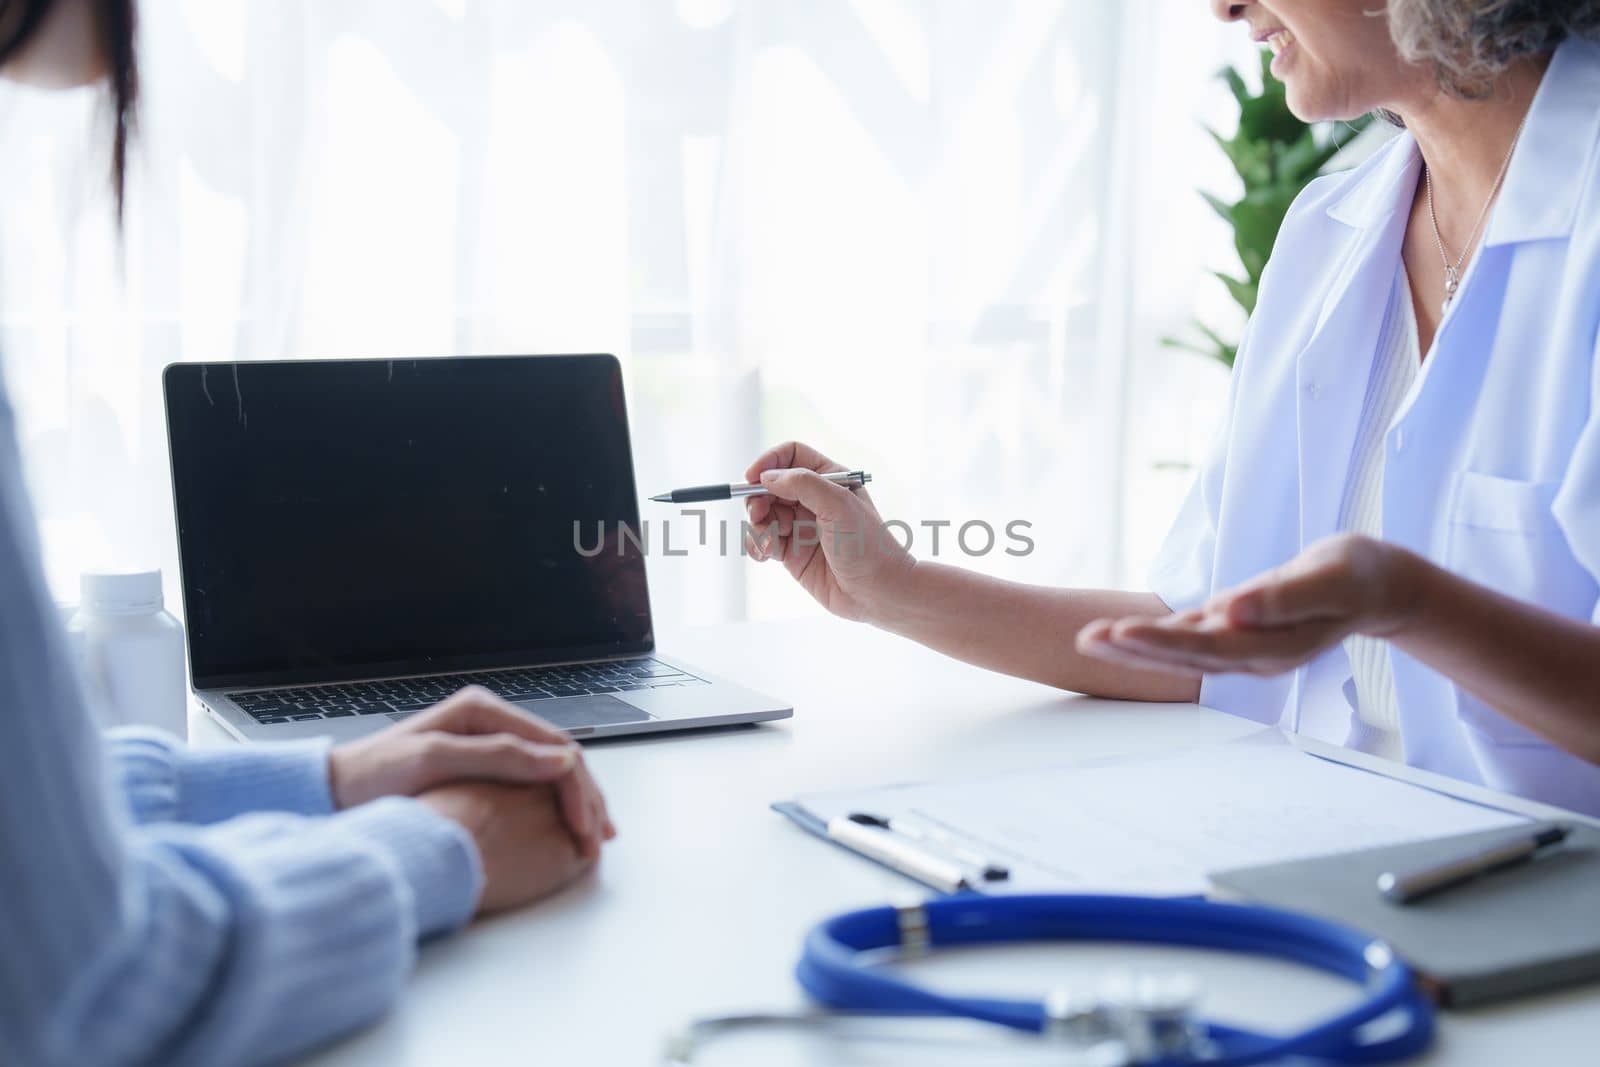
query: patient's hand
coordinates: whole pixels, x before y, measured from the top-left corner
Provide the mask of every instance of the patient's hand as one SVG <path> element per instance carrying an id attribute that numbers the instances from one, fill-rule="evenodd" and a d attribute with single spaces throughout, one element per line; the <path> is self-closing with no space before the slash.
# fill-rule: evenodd
<path id="1" fill-rule="evenodd" d="M 484 783 L 460 783 L 425 791 L 419 798 L 422 803 L 462 826 L 473 838 L 486 876 L 477 909 L 481 915 L 530 903 L 571 883 L 594 866 L 594 858 L 583 854 L 565 822 L 555 790 L 548 786 L 518 786 Z"/>
<path id="2" fill-rule="evenodd" d="M 347 808 L 384 795 L 416 795 L 443 785 L 466 781 L 523 785 L 547 782 L 553 789 L 566 824 L 582 857 L 597 858 L 602 843 L 616 834 L 601 793 L 584 762 L 580 748 L 565 733 L 480 687 L 468 687 L 428 710 L 370 736 L 334 748 L 329 757 L 330 785 L 336 807 Z"/>

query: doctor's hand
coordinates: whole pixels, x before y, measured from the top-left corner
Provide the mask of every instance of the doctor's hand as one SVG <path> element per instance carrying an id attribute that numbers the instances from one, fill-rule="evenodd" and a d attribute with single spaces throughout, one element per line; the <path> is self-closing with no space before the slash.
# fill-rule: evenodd
<path id="1" fill-rule="evenodd" d="M 1417 576 L 1422 559 L 1394 545 L 1358 535 L 1342 534 L 1318 542 L 1287 563 L 1214 597 L 1198 610 L 1164 616 L 1098 620 L 1084 627 L 1075 639 L 1078 652 L 1140 668 L 1192 676 L 1208 673 L 1246 673 L 1269 676 L 1291 671 L 1354 633 L 1386 638 L 1399 633 L 1416 615 L 1419 600 Z"/>
<path id="2" fill-rule="evenodd" d="M 616 835 L 602 795 L 584 762 L 582 751 L 567 734 L 481 687 L 469 686 L 429 709 L 370 736 L 335 747 L 329 754 L 330 787 L 336 808 L 344 809 L 385 795 L 418 795 L 433 788 L 459 782 L 490 782 L 514 785 L 549 784 L 557 797 L 562 815 L 582 857 L 598 857 L 602 842 Z"/>
<path id="3" fill-rule="evenodd" d="M 564 887 L 594 867 L 595 857 L 584 855 L 563 816 L 560 799 L 550 786 L 520 786 L 476 782 L 452 784 L 421 793 L 419 801 L 461 826 L 472 837 L 484 870 L 484 883 L 476 911 L 487 914 L 528 903 Z"/>
<path id="4" fill-rule="evenodd" d="M 803 443 L 790 441 L 764 452 L 746 471 L 746 480 L 763 484 L 773 495 L 747 498 L 748 523 L 756 534 L 745 538 L 745 550 L 754 560 L 778 559 L 807 592 L 831 613 L 856 621 L 870 619 L 877 604 L 891 600 L 909 579 L 915 560 L 884 524 L 864 487 L 851 488 L 826 481 L 819 475 L 848 470 Z"/>

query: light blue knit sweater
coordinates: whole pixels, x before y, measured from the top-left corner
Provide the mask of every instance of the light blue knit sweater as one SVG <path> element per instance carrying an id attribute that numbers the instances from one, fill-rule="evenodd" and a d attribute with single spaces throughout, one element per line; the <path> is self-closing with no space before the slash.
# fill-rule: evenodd
<path id="1" fill-rule="evenodd" d="M 466 833 L 414 800 L 393 798 L 332 815 L 325 745 L 314 743 L 196 752 L 157 732 L 122 733 L 105 743 L 90 723 L 42 577 L 33 516 L 25 495 L 11 409 L 0 391 L 0 1065 L 251 1064 L 282 1059 L 377 1017 L 390 1005 L 412 965 L 418 937 L 457 926 L 469 919 L 483 879 L 478 857 Z"/>

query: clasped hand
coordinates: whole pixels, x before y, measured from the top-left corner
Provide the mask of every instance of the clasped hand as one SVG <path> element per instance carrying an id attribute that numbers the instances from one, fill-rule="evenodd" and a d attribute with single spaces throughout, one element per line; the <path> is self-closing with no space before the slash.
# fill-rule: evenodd
<path id="1" fill-rule="evenodd" d="M 1248 673 L 1267 677 L 1293 670 L 1354 633 L 1392 639 L 1413 618 L 1416 604 L 1414 556 L 1391 544 L 1355 534 L 1342 534 L 1318 542 L 1287 563 L 1212 598 L 1199 609 L 1169 615 L 1097 620 L 1082 628 L 1075 643 L 1081 653 L 1139 668 L 1193 677 L 1205 673 Z"/>
<path id="2" fill-rule="evenodd" d="M 329 758 L 330 786 L 336 808 L 344 809 L 386 795 L 412 795 L 468 831 L 478 849 L 486 875 L 480 913 L 528 902 L 570 883 L 595 865 L 602 843 L 617 834 L 601 793 L 585 763 L 581 749 L 564 732 L 480 687 L 468 687 L 428 710 L 370 736 L 333 748 Z"/>

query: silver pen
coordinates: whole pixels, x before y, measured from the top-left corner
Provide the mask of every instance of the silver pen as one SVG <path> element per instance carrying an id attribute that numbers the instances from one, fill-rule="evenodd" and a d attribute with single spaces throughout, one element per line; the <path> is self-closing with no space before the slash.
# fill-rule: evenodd
<path id="1" fill-rule="evenodd" d="M 1378 877 L 1377 886 L 1383 896 L 1396 903 L 1407 904 L 1487 874 L 1523 863 L 1541 850 L 1565 840 L 1571 830 L 1565 826 L 1553 824 L 1436 864 L 1402 872 L 1386 872 Z"/>
<path id="2" fill-rule="evenodd" d="M 677 504 L 713 501 L 755 496 L 770 495 L 770 490 L 758 483 L 741 483 L 700 486 L 678 489 L 650 497 L 651 501 Z M 852 487 L 866 485 L 872 481 L 871 474 L 860 469 L 822 474 L 823 479 L 834 483 Z"/>
<path id="3" fill-rule="evenodd" d="M 826 833 L 829 838 L 851 849 L 923 884 L 945 893 L 952 893 L 973 888 L 965 871 L 956 863 L 928 853 L 904 838 L 875 827 L 861 824 L 846 816 L 837 816 L 827 822 Z"/>
<path id="4" fill-rule="evenodd" d="M 854 812 L 846 817 L 858 825 L 873 827 L 895 833 L 928 846 L 971 868 L 979 873 L 984 882 L 1004 881 L 1010 877 L 1009 868 L 992 861 L 965 847 L 944 831 L 930 828 L 925 829 L 900 817 L 891 818 L 866 812 Z"/>

